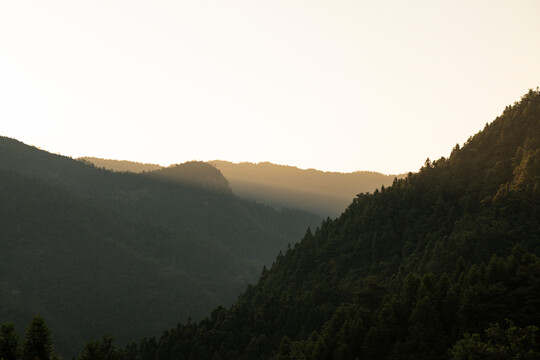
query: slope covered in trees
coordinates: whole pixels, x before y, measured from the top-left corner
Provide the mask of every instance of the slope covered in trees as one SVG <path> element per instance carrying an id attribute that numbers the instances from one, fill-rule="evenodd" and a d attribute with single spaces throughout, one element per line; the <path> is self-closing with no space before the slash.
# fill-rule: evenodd
<path id="1" fill-rule="evenodd" d="M 45 316 L 55 332 L 61 351 L 72 350 L 90 336 L 114 331 L 120 339 L 127 339 L 158 331 L 165 326 L 171 326 L 169 315 L 175 318 L 201 317 L 211 307 L 223 302 L 229 302 L 243 289 L 242 283 L 248 279 L 255 266 L 248 267 L 228 250 L 192 232 L 178 232 L 132 221 L 107 208 L 80 200 L 57 187 L 13 173 L 0 171 L 0 246 L 0 285 L 0 319 L 14 321 L 19 327 L 36 313 Z"/>
<path id="2" fill-rule="evenodd" d="M 148 338 L 114 352 L 123 359 L 416 359 L 516 358 L 519 354 L 536 360 L 539 356 L 540 293 L 540 92 L 531 91 L 519 102 L 506 108 L 503 114 L 460 147 L 456 146 L 449 158 L 426 163 L 419 173 L 412 174 L 370 194 L 360 194 L 339 218 L 326 220 L 313 233 L 308 230 L 302 241 L 278 256 L 270 270 L 264 269 L 257 284 L 249 288 L 231 308 L 216 308 L 208 317 L 199 322 L 180 323 L 157 338 Z"/>
<path id="3" fill-rule="evenodd" d="M 120 172 L 124 172 L 141 173 L 146 172 L 149 176 L 189 185 L 199 186 L 204 188 L 225 191 L 231 191 L 227 180 L 218 169 L 208 163 L 200 161 L 190 161 L 165 167 L 156 164 L 142 163 L 120 160 L 111 160 L 92 157 L 80 157 L 78 160 L 92 164 L 99 168 Z"/>
<path id="4" fill-rule="evenodd" d="M 213 191 L 188 184 L 182 184 L 133 173 L 119 173 L 97 168 L 91 165 L 36 149 L 9 138 L 0 137 L 0 169 L 15 171 L 24 175 L 41 179 L 50 184 L 60 186 L 71 194 L 86 199 L 115 210 L 137 221 L 149 222 L 176 230 L 194 230 L 205 236 L 214 239 L 234 253 L 260 264 L 271 262 L 278 250 L 297 239 L 298 233 L 302 233 L 306 225 L 316 223 L 319 219 L 310 213 L 290 210 L 277 211 L 272 208 L 240 199 L 229 193 Z"/>
<path id="5" fill-rule="evenodd" d="M 191 161 L 180 164 L 174 165 L 164 168 L 154 170 L 146 174 L 149 176 L 180 183 L 189 185 L 198 186 L 207 189 L 225 192 L 231 192 L 227 179 L 222 174 L 217 168 L 207 163 L 200 161 Z"/>
<path id="6" fill-rule="evenodd" d="M 261 265 L 270 263 L 279 250 L 294 242 L 310 223 L 318 221 L 313 215 L 296 211 L 276 211 L 269 207 L 238 199 L 229 192 L 211 190 L 132 173 L 115 173 L 64 157 L 47 153 L 8 138 L 0 138 L 0 297 L 0 321 L 13 321 L 19 329 L 35 314 L 43 315 L 54 331 L 59 351 L 68 357 L 90 337 L 112 332 L 122 341 L 152 334 L 172 325 L 179 319 L 200 318 L 218 304 L 230 304 L 245 287 L 256 278 Z"/>
<path id="7" fill-rule="evenodd" d="M 13 323 L 3 323 L 0 327 L 0 359 L 7 360 L 33 360 L 37 359 L 56 360 L 61 360 L 54 347 L 54 340 L 50 330 L 41 316 L 35 316 L 26 329 L 24 340 L 16 331 Z"/>

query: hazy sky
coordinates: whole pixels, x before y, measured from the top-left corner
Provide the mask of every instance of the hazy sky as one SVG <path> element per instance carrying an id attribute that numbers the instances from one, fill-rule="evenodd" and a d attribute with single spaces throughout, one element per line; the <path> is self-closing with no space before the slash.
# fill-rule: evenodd
<path id="1" fill-rule="evenodd" d="M 0 134 L 55 152 L 75 157 L 83 155 L 166 164 L 195 160 L 264 161 L 335 171 L 371 170 L 389 173 L 416 171 L 429 156 L 432 160 L 449 154 L 452 147 L 477 132 L 529 89 L 540 85 L 540 0 L 437 1 L 253 0 L 133 1 L 96 0 L 88 1 L 52 1 L 0 0 Z"/>

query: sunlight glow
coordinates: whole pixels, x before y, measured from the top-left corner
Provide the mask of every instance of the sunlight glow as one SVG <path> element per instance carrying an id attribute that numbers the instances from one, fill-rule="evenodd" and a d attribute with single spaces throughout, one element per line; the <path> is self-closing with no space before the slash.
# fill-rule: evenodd
<path id="1" fill-rule="evenodd" d="M 447 156 L 455 144 L 464 142 L 528 90 L 540 85 L 540 3 L 536 1 L 358 1 L 214 1 L 108 1 L 76 2 L 64 0 L 42 2 L 22 1 L 0 1 L 0 133 L 47 150 L 75 157 L 88 156 L 166 164 L 195 160 L 263 161 L 334 171 L 372 170 L 390 174 L 417 170 L 427 158 Z"/>

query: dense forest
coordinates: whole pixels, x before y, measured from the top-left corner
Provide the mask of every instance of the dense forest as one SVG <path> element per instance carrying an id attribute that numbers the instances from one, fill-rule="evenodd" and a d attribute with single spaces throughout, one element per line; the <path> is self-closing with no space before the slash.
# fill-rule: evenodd
<path id="1" fill-rule="evenodd" d="M 76 354 L 88 338 L 113 332 L 120 342 L 157 334 L 163 329 L 174 325 L 179 320 L 200 319 L 218 304 L 231 304 L 250 282 L 255 282 L 263 264 L 270 264 L 278 251 L 297 241 L 308 226 L 318 223 L 321 219 L 309 213 L 284 209 L 280 211 L 236 197 L 228 189 L 171 181 L 158 175 L 111 172 L 65 157 L 48 153 L 7 138 L 0 139 L 0 321 L 13 322 L 19 330 L 36 314 L 43 315 L 55 335 L 59 353 L 66 357 Z M 206 185 L 210 171 L 214 182 L 226 186 L 226 181 L 216 169 L 205 163 L 202 170 L 195 164 L 174 169 L 175 175 L 184 170 L 186 178 L 193 179 L 201 175 L 201 183 Z"/>
<path id="2" fill-rule="evenodd" d="M 232 306 L 216 308 L 200 321 L 182 321 L 157 337 L 146 337 L 123 346 L 107 336 L 90 339 L 79 355 L 79 359 L 213 359 L 453 359 L 540 359 L 540 218 L 540 91 L 532 90 L 462 146 L 456 145 L 449 157 L 426 162 L 422 169 L 373 192 L 359 194 L 338 218 L 325 220 L 317 227 L 306 231 L 301 241 L 289 247 L 277 256 L 272 266 L 263 268 L 257 283 L 246 290 Z"/>
<path id="3" fill-rule="evenodd" d="M 340 217 L 326 220 L 313 231 L 308 229 L 302 240 L 278 256 L 270 269 L 264 268 L 256 285 L 250 286 L 230 308 L 218 307 L 200 322 L 181 322 L 158 337 L 145 338 L 122 347 L 116 347 L 110 338 L 89 341 L 79 358 L 154 359 L 534 359 L 540 359 L 539 330 L 540 314 L 540 92 L 531 90 L 482 131 L 472 137 L 461 147 L 456 145 L 449 158 L 426 162 L 421 170 L 374 192 L 358 195 Z"/>

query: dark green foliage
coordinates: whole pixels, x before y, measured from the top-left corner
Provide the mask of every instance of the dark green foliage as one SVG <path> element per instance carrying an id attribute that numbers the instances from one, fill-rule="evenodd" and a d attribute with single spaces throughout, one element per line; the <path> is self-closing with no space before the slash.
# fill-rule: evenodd
<path id="1" fill-rule="evenodd" d="M 0 359 L 5 360 L 61 360 L 55 349 L 53 337 L 51 331 L 41 316 L 34 316 L 32 320 L 26 329 L 24 341 L 21 348 L 19 343 L 20 337 L 17 333 L 12 323 L 2 323 L 0 331 Z"/>
<path id="2" fill-rule="evenodd" d="M 19 335 L 15 331 L 14 325 L 11 323 L 2 323 L 0 330 L 0 359 L 7 360 L 15 360 L 19 358 L 20 351 L 19 346 Z"/>
<path id="3" fill-rule="evenodd" d="M 86 343 L 85 347 L 82 353 L 79 357 L 80 360 L 116 360 L 120 359 L 120 355 L 117 350 L 113 342 L 114 338 L 109 336 L 106 336 L 99 341 L 97 340 L 92 340 Z"/>
<path id="4" fill-rule="evenodd" d="M 48 360 L 59 359 L 58 355 L 54 349 L 53 344 L 53 338 L 50 330 L 45 323 L 42 317 L 38 316 L 35 316 L 26 330 L 25 337 L 25 341 L 23 347 L 23 360 Z"/>
<path id="5" fill-rule="evenodd" d="M 445 359 L 449 350 L 466 332 L 479 333 L 490 325 L 511 318 L 520 329 L 540 322 L 540 212 L 540 169 L 537 157 L 540 146 L 540 91 L 531 91 L 463 146 L 454 149 L 449 159 L 428 161 L 418 174 L 413 174 L 371 194 L 360 194 L 338 219 L 326 219 L 315 232 L 307 231 L 302 241 L 278 256 L 270 270 L 263 270 L 258 283 L 249 288 L 230 309 L 218 308 L 207 318 L 197 323 L 180 324 L 153 341 L 151 347 L 145 339 L 137 345 L 139 357 L 147 353 L 157 359 L 186 358 L 204 348 L 209 358 L 245 359 L 255 356 L 264 359 Z"/>
<path id="6" fill-rule="evenodd" d="M 535 360 L 540 359 L 539 331 L 538 327 L 530 325 L 525 328 L 521 328 L 514 325 L 512 321 L 507 320 L 507 328 L 503 329 L 498 323 L 489 327 L 485 330 L 483 335 L 476 333 L 473 334 L 465 333 L 464 338 L 456 343 L 452 348 L 450 352 L 450 360 L 516 359 Z"/>

